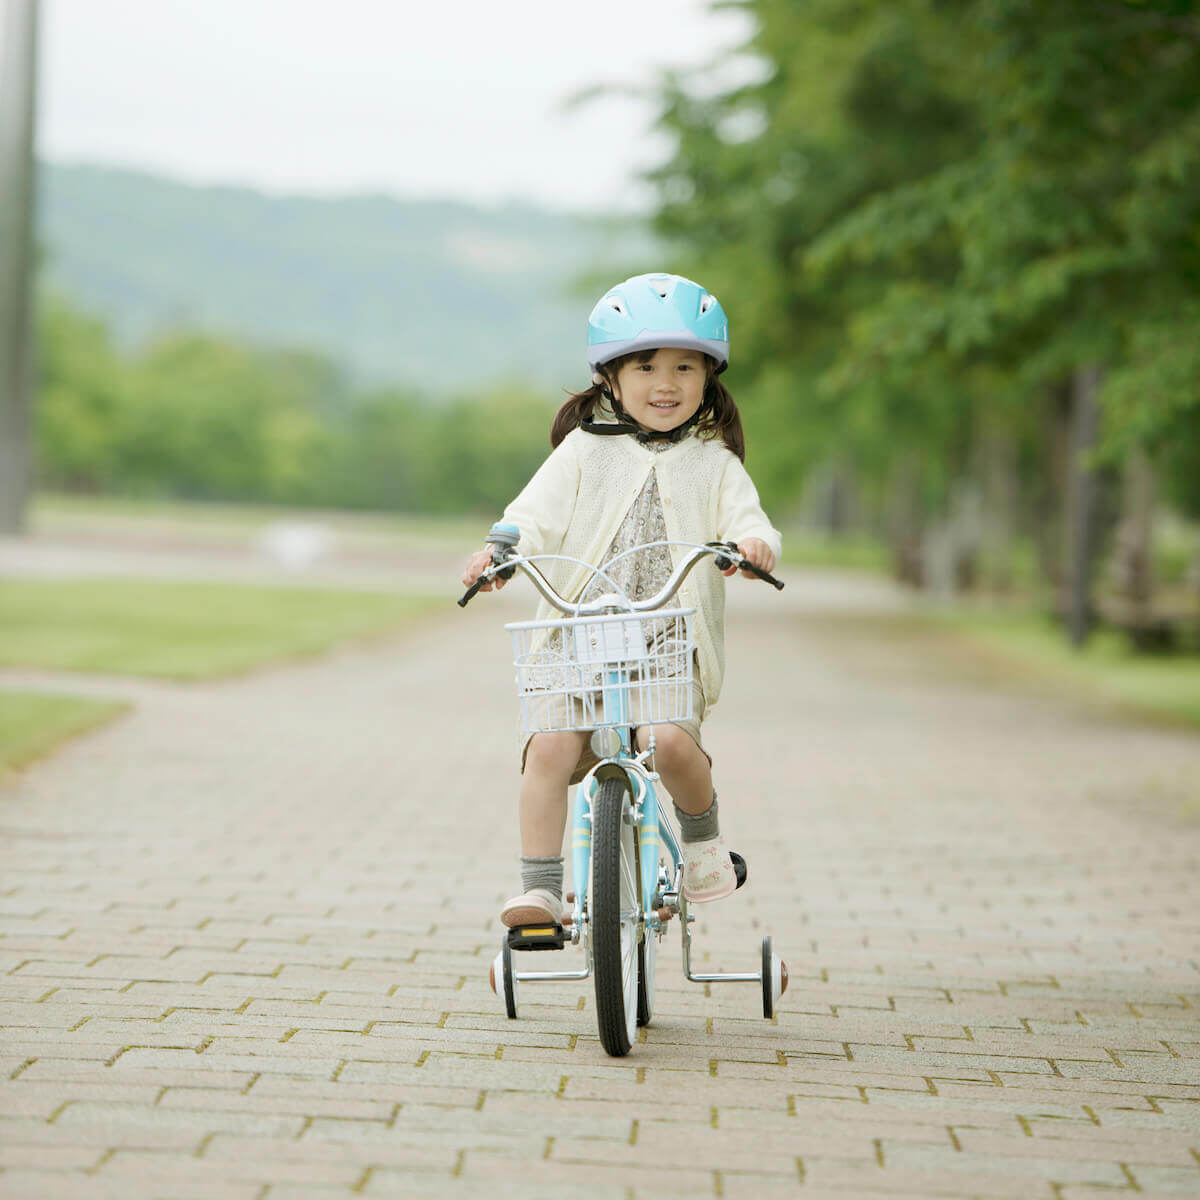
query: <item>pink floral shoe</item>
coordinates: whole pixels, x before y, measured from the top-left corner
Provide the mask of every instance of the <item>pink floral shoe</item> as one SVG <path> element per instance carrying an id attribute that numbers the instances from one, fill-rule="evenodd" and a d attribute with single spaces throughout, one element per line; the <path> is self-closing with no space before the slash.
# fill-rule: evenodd
<path id="1" fill-rule="evenodd" d="M 716 838 L 682 844 L 684 862 L 683 893 L 688 902 L 699 903 L 717 900 L 730 895 L 737 886 L 734 868 L 722 837 L 718 834 Z"/>

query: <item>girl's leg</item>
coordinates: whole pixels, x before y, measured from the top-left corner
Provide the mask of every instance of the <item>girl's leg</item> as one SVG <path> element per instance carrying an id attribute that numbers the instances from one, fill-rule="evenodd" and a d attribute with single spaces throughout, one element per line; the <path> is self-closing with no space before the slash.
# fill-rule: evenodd
<path id="1" fill-rule="evenodd" d="M 701 815 L 711 808 L 714 796 L 711 769 L 708 758 L 695 741 L 686 731 L 672 724 L 654 726 L 656 748 L 654 763 L 676 807 L 688 815 Z M 644 750 L 649 742 L 649 729 L 641 726 L 637 731 L 637 742 L 640 750 Z"/>
<path id="2" fill-rule="evenodd" d="M 562 911 L 563 871 L 562 843 L 566 820 L 566 797 L 570 779 L 580 758 L 586 736 L 578 731 L 535 734 L 527 745 L 520 791 L 521 865 L 523 893 L 507 901 L 501 912 L 501 922 L 510 927 L 532 922 L 559 921 Z"/>
<path id="3" fill-rule="evenodd" d="M 689 734 L 677 725 L 655 725 L 655 766 L 674 802 L 683 844 L 683 889 L 688 901 L 695 902 L 715 900 L 731 894 L 736 888 L 736 876 L 728 852 L 720 835 L 716 800 L 712 785 L 711 767 L 708 758 Z M 649 730 L 641 727 L 637 732 L 638 747 L 645 749 L 649 741 Z"/>
<path id="4" fill-rule="evenodd" d="M 500 921 L 509 926 L 560 919 L 563 911 L 563 831 L 566 827 L 566 792 L 580 757 L 587 734 L 568 732 L 564 733 L 535 733 L 526 747 L 521 785 L 521 894 L 508 901 L 500 911 Z"/>
<path id="5" fill-rule="evenodd" d="M 549 857 L 561 855 L 566 821 L 566 799 L 570 778 L 578 763 L 588 735 L 577 731 L 535 734 L 528 743 L 520 791 L 520 825 L 522 854 L 529 857 Z"/>

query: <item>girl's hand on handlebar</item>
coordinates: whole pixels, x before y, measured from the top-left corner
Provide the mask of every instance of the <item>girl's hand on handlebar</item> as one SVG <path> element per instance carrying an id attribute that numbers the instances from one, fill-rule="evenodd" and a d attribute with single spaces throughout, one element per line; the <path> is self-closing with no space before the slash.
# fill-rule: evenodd
<path id="1" fill-rule="evenodd" d="M 747 538 L 737 543 L 737 549 L 751 564 L 768 573 L 773 571 L 776 561 L 775 556 L 768 545 L 760 539 L 754 538 Z M 721 573 L 727 576 L 733 576 L 739 569 L 736 565 L 731 565 Z M 755 578 L 751 573 L 743 569 L 742 574 L 749 578 Z"/>
<path id="2" fill-rule="evenodd" d="M 472 554 L 464 570 L 461 581 L 463 585 L 469 587 L 476 583 L 479 577 L 493 562 L 491 545 Z M 503 588 L 507 581 L 497 576 L 495 579 L 482 585 L 479 590 L 484 591 L 499 590 Z"/>

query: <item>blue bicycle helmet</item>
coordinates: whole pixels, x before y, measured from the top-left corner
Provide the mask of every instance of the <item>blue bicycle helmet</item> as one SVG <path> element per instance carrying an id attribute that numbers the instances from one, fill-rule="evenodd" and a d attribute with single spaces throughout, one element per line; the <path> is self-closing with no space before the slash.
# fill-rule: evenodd
<path id="1" fill-rule="evenodd" d="M 717 299 L 696 283 L 675 274 L 653 273 L 635 276 L 615 286 L 598 301 L 589 318 L 588 343 L 588 363 L 592 370 L 623 355 L 643 349 L 673 348 L 694 349 L 713 357 L 720 372 L 727 366 L 729 358 L 729 332 L 726 314 Z"/>

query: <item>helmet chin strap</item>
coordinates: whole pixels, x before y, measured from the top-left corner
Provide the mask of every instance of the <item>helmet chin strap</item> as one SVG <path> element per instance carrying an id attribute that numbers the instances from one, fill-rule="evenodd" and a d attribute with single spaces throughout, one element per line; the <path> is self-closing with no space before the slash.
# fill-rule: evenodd
<path id="1" fill-rule="evenodd" d="M 687 421 L 670 430 L 656 431 L 647 430 L 630 420 L 608 387 L 602 387 L 602 394 L 609 403 L 618 419 L 617 423 L 599 423 L 589 418 L 582 421 L 580 426 L 585 432 L 603 436 L 629 435 L 634 437 L 639 443 L 644 444 L 654 441 L 666 441 L 677 444 L 699 422 L 706 407 L 704 403 Z"/>

